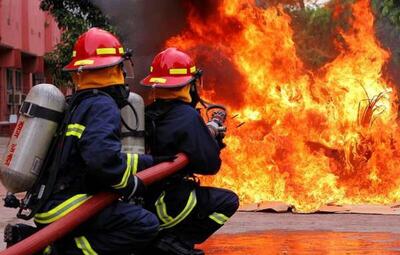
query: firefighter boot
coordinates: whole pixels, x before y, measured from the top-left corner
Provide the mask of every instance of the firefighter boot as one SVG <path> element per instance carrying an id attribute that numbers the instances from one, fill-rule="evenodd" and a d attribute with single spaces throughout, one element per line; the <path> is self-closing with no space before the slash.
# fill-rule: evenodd
<path id="1" fill-rule="evenodd" d="M 159 250 L 158 254 L 179 255 L 203 255 L 205 254 L 202 250 L 198 249 L 196 249 L 178 239 L 177 237 L 169 235 L 165 235 L 167 236 L 164 236 L 158 240 L 155 246 Z"/>
<path id="2" fill-rule="evenodd" d="M 7 247 L 9 247 L 15 244 L 28 237 L 37 231 L 38 230 L 34 227 L 24 224 L 19 224 L 11 225 L 13 224 L 9 224 L 5 227 L 4 234 L 4 241 L 7 245 Z"/>

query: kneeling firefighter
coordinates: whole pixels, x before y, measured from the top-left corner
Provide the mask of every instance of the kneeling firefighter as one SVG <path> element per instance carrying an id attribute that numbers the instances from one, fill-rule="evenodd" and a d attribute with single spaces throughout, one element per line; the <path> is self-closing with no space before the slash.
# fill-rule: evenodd
<path id="1" fill-rule="evenodd" d="M 160 162 L 150 155 L 121 153 L 121 117 L 120 108 L 126 105 L 126 100 L 129 95 L 129 88 L 124 85 L 124 72 L 122 64 L 125 59 L 130 60 L 130 56 L 126 54 L 120 42 L 112 33 L 96 28 L 92 28 L 80 36 L 75 45 L 72 61 L 63 69 L 72 73 L 73 80 L 76 86 L 76 91 L 68 103 L 68 107 L 64 118 L 62 139 L 57 144 L 54 159 L 58 173 L 55 180 L 55 185 L 47 199 L 33 219 L 40 228 L 59 219 L 90 198 L 90 195 L 107 190 L 119 193 L 122 199 L 108 207 L 69 235 L 53 245 L 51 250 L 52 254 L 123 254 L 140 253 L 157 235 L 159 228 L 158 218 L 152 213 L 133 203 L 128 203 L 132 198 L 141 194 L 144 189 L 140 179 L 135 176 L 136 172 Z M 15 232 L 23 228 L 18 224 L 10 232 Z"/>
<path id="2" fill-rule="evenodd" d="M 174 48 L 169 48 L 157 55 L 153 61 L 150 75 L 141 81 L 142 85 L 152 89 L 154 102 L 146 107 L 146 129 L 149 152 L 153 155 L 174 155 L 179 152 L 183 152 L 189 156 L 189 165 L 176 175 L 160 183 L 153 185 L 145 197 L 145 207 L 157 214 L 160 221 L 160 235 L 152 245 L 155 254 L 201 255 L 205 252 L 194 248 L 195 244 L 202 243 L 224 224 L 237 210 L 239 203 L 237 195 L 231 191 L 218 188 L 200 186 L 193 174 L 208 175 L 214 175 L 219 171 L 221 162 L 220 150 L 225 146 L 222 141 L 226 130 L 224 123 L 226 116 L 225 110 L 222 106 L 208 104 L 200 98 L 197 92 L 197 87 L 201 82 L 202 71 L 197 69 L 191 58 L 185 53 Z M 206 124 L 195 107 L 199 102 L 207 108 L 207 112 L 214 110 L 208 123 Z"/>

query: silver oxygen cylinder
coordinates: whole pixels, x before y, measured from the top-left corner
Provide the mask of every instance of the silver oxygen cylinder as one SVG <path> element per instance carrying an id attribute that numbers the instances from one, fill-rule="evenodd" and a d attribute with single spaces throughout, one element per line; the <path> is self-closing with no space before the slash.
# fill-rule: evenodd
<path id="1" fill-rule="evenodd" d="M 139 95 L 135 93 L 131 92 L 128 99 L 129 102 L 133 108 L 133 109 L 128 105 L 121 109 L 121 117 L 125 122 L 133 131 L 128 129 L 123 123 L 121 130 L 122 136 L 122 151 L 126 153 L 130 153 L 145 154 L 145 139 L 144 135 L 145 127 L 145 113 L 144 115 L 145 107 L 143 98 Z"/>
<path id="2" fill-rule="evenodd" d="M 53 138 L 59 124 L 58 117 L 62 117 L 65 107 L 65 97 L 61 91 L 53 85 L 49 84 L 34 85 L 28 94 L 25 101 L 22 106 L 19 118 L 15 129 L 9 142 L 8 147 L 0 163 L 0 180 L 10 193 L 14 193 L 23 192 L 29 190 L 36 180 Z"/>

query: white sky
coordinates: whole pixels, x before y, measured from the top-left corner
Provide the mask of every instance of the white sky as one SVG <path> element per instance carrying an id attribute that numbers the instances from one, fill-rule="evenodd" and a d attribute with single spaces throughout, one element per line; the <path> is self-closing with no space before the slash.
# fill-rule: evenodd
<path id="1" fill-rule="evenodd" d="M 311 3 L 316 2 L 318 4 L 323 4 L 327 2 L 329 2 L 329 0 L 316 0 L 318 1 L 311 0 L 307 0 L 304 2 L 308 3 L 306 2 L 313 2 Z"/>

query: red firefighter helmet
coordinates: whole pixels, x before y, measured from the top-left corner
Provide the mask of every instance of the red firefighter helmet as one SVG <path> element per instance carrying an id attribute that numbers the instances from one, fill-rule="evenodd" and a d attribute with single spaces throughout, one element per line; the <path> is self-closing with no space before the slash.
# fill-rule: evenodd
<path id="1" fill-rule="evenodd" d="M 89 70 L 99 69 L 114 66 L 122 62 L 123 61 L 124 49 L 117 37 L 111 33 L 98 28 L 91 28 L 80 36 L 75 44 L 72 56 L 72 61 L 68 65 L 64 67 L 63 71 Z"/>
<path id="2" fill-rule="evenodd" d="M 182 87 L 188 84 L 194 80 L 197 69 L 192 59 L 185 53 L 174 48 L 168 48 L 157 55 L 154 59 L 151 66 L 149 75 L 141 81 L 141 85 L 148 86 L 159 88 L 175 88 Z"/>

